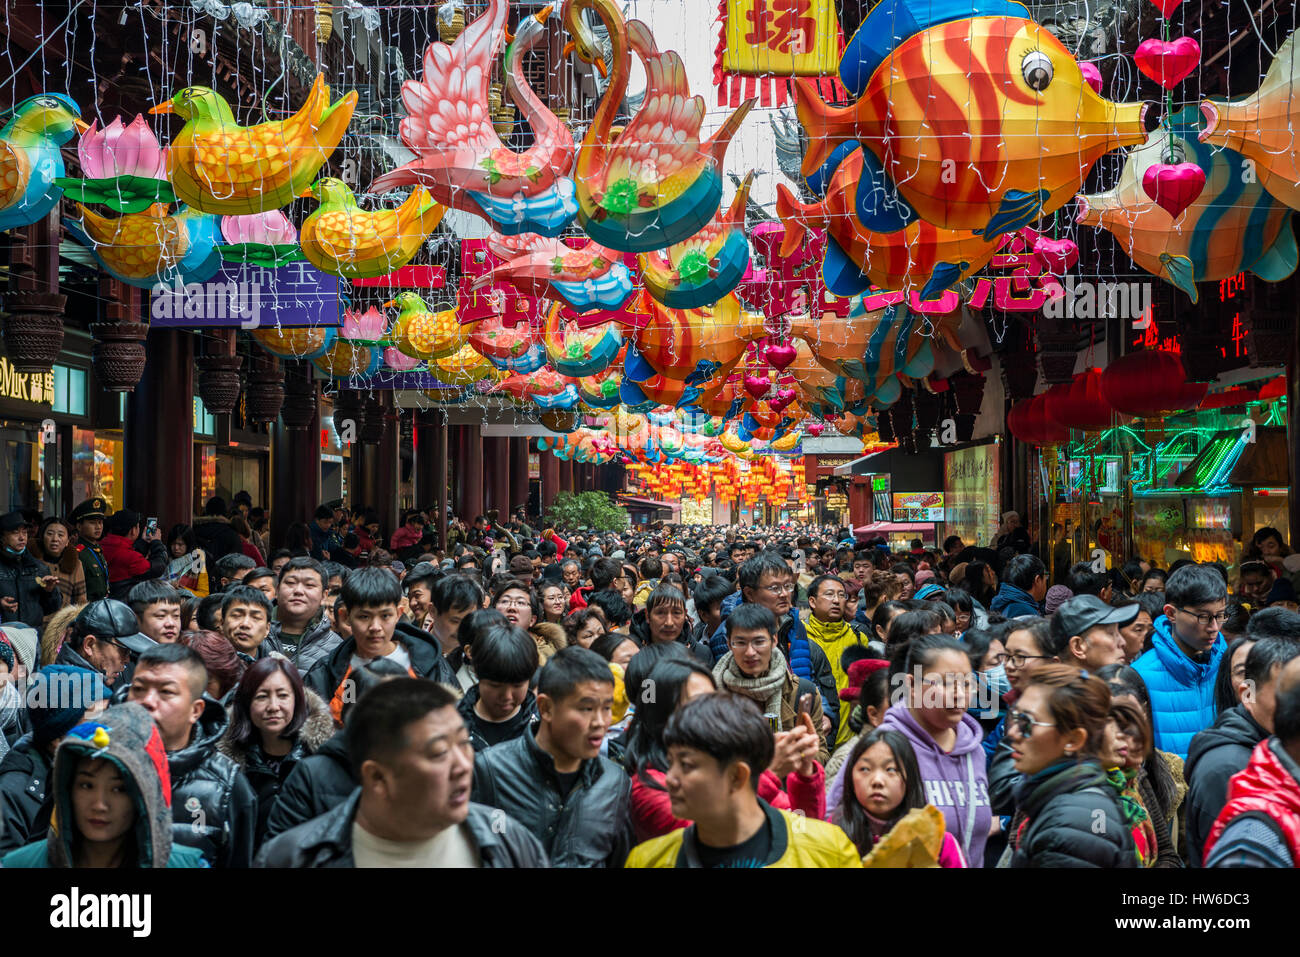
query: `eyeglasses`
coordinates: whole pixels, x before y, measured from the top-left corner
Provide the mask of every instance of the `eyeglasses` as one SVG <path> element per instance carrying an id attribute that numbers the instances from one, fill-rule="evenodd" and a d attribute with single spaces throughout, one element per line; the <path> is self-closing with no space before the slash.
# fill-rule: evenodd
<path id="1" fill-rule="evenodd" d="M 764 591 L 777 595 L 793 593 L 795 589 L 794 583 L 785 583 L 783 584 L 774 584 L 762 587 Z"/>
<path id="2" fill-rule="evenodd" d="M 1006 663 L 1008 656 L 1006 653 L 1001 653 L 994 655 L 987 655 L 985 659 L 985 663 L 993 666 L 1002 665 Z"/>
<path id="3" fill-rule="evenodd" d="M 1005 663 L 1017 669 L 1022 668 L 1029 660 L 1046 660 L 1053 656 L 1039 655 L 1028 655 L 1020 653 L 1009 653 L 1005 655 Z"/>
<path id="4" fill-rule="evenodd" d="M 1226 621 L 1228 614 L 1227 610 L 1217 613 L 1194 612 L 1186 609 L 1179 608 L 1177 610 L 1192 617 L 1203 627 L 1208 627 L 1213 623 L 1219 625 Z"/>
<path id="5" fill-rule="evenodd" d="M 756 652 L 761 653 L 767 649 L 771 644 L 771 639 L 761 638 L 750 641 L 737 641 L 729 642 L 729 647 L 736 653 L 742 653 L 750 649 Z"/>
<path id="6" fill-rule="evenodd" d="M 519 608 L 530 607 L 531 601 L 525 598 L 507 598 L 503 597 L 498 599 L 495 604 L 497 608 Z"/>
<path id="7" fill-rule="evenodd" d="M 1056 727 L 1054 723 L 1037 721 L 1029 713 L 1022 711 L 1013 711 L 1007 715 L 1007 731 L 1015 730 L 1018 737 L 1025 738 L 1032 736 L 1034 727 L 1040 726 L 1047 727 Z"/>

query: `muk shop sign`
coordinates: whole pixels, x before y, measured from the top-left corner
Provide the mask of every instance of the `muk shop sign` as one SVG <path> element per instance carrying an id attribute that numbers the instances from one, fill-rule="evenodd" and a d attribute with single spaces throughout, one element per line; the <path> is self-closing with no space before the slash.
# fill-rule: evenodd
<path id="1" fill-rule="evenodd" d="M 157 284 L 151 289 L 150 325 L 168 328 L 238 328 L 249 330 L 266 327 L 340 326 L 343 305 L 338 278 L 327 274 L 304 262 L 296 262 L 273 270 L 246 264 L 225 263 L 214 278 L 204 283 Z"/>

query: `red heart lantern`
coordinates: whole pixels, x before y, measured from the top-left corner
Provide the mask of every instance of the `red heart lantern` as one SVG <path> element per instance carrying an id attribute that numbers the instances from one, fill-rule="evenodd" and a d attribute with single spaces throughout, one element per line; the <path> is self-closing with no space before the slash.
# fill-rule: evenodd
<path id="1" fill-rule="evenodd" d="M 796 359 L 797 352 L 794 346 L 786 344 L 768 346 L 766 350 L 766 358 L 769 364 L 778 370 L 784 370 Z"/>
<path id="2" fill-rule="evenodd" d="M 796 397 L 795 390 L 783 389 L 778 391 L 775 397 L 768 402 L 771 408 L 778 412 L 782 411 L 792 403 Z"/>
<path id="3" fill-rule="evenodd" d="M 813 422 L 806 427 L 806 431 L 815 436 L 819 436 L 823 433 L 824 429 L 823 423 L 817 422 Z"/>
<path id="4" fill-rule="evenodd" d="M 765 376 L 746 375 L 744 383 L 744 390 L 757 401 L 767 394 L 771 387 L 770 381 Z"/>
<path id="5" fill-rule="evenodd" d="M 1144 41 L 1139 45 L 1134 55 L 1134 61 L 1141 72 L 1169 91 L 1195 70 L 1200 60 L 1201 49 L 1197 41 L 1189 37 L 1181 37 L 1171 42 L 1152 38 Z"/>
<path id="6" fill-rule="evenodd" d="M 1175 165 L 1160 163 L 1149 166 L 1143 176 L 1143 189 L 1149 197 L 1175 219 L 1197 199 L 1205 186 L 1206 174 L 1197 164 L 1185 162 Z"/>
<path id="7" fill-rule="evenodd" d="M 1079 260 L 1079 250 L 1076 243 L 1069 239 L 1055 240 L 1041 235 L 1034 241 L 1033 252 L 1044 266 L 1046 271 L 1057 276 L 1063 275 Z"/>

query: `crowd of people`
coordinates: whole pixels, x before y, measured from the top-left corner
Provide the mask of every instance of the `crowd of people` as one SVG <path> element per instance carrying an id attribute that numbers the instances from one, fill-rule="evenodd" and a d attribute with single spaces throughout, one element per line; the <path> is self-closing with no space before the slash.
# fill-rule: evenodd
<path id="1" fill-rule="evenodd" d="M 1182 561 L 1163 571 L 1137 559 L 1113 569 L 1043 562 L 1013 515 L 992 548 L 949 540 L 900 552 L 831 526 L 730 527 L 662 526 L 611 533 L 546 527 L 491 514 L 454 522 L 443 544 L 427 511 L 411 511 L 385 540 L 374 512 L 328 503 L 269 550 L 265 514 L 242 495 L 163 535 L 155 521 L 91 498 L 64 520 L 13 512 L 0 521 L 0 865 L 7 867 L 1115 867 L 1292 867 L 1300 863 L 1300 616 L 1286 590 L 1285 541 L 1244 563 L 1235 583 L 1223 567 Z"/>

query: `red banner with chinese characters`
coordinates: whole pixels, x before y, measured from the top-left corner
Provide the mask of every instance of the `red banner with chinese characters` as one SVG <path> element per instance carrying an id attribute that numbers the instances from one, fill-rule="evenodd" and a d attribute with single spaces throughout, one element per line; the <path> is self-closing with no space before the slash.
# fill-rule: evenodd
<path id="1" fill-rule="evenodd" d="M 719 0 L 721 34 L 716 51 L 715 74 L 719 106 L 738 107 L 746 98 L 759 97 L 761 107 L 781 106 L 790 101 L 789 79 L 798 76 L 827 78 L 819 82 L 823 98 L 835 103 L 847 100 L 847 94 L 836 76 L 843 44 L 834 0 Z"/>

